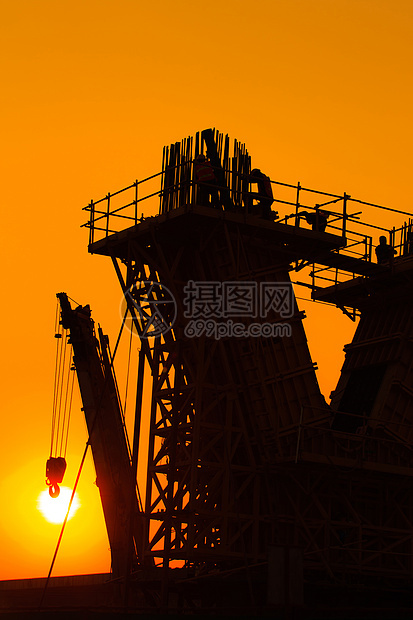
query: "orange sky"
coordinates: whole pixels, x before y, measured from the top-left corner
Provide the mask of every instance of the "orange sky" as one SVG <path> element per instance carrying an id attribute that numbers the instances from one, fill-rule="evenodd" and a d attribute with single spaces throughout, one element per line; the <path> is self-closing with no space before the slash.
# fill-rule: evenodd
<path id="1" fill-rule="evenodd" d="M 0 514 L 0 579 L 45 576 L 48 571 L 60 527 L 48 524 L 36 510 L 36 498 L 44 488 L 44 469 L 49 450 L 55 353 L 54 327 L 55 293 L 62 290 L 82 304 L 90 303 L 95 318 L 114 341 L 119 330 L 120 288 L 109 260 L 87 254 L 84 205 L 161 169 L 162 147 L 207 127 L 215 127 L 246 144 L 254 164 L 276 180 L 338 193 L 349 192 L 353 197 L 409 211 L 411 207 L 412 83 L 413 5 L 410 0 L 216 0 L 200 3 L 187 0 L 144 2 L 136 0 L 2 0 L 1 47 L 2 222 L 1 235 L 3 307 L 1 325 L 2 430 L 0 453 L 0 484 L 2 503 Z M 109 571 L 109 554 L 92 464 L 89 460 L 78 490 L 82 506 L 68 525 L 54 574 Z M 308 303 L 305 323 L 314 360 L 318 363 L 320 386 L 327 399 L 338 378 L 344 344 L 351 340 L 355 326 L 336 309 Z M 65 485 L 73 484 L 87 435 L 78 402 L 74 408 Z M 388 215 L 380 214 L 383 226 L 394 225 Z"/>

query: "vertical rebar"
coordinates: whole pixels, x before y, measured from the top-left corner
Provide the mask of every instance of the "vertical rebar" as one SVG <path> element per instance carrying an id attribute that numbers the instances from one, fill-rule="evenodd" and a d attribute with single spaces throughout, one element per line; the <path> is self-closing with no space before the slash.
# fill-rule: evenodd
<path id="1" fill-rule="evenodd" d="M 161 186 L 160 199 L 159 214 L 163 214 L 165 209 L 165 194 L 164 190 L 165 186 L 167 158 L 166 153 L 167 148 L 166 146 L 163 148 L 162 163 Z"/>
<path id="2" fill-rule="evenodd" d="M 108 237 L 109 231 L 109 224 L 110 206 L 110 193 L 108 193 L 106 199 L 107 197 L 107 203 L 106 222 L 106 237 Z"/>
<path id="3" fill-rule="evenodd" d="M 137 225 L 138 217 L 137 219 L 137 214 L 138 196 L 138 180 L 136 179 L 134 184 L 135 188 L 135 197 L 134 201 L 135 211 L 135 225 Z"/>
<path id="4" fill-rule="evenodd" d="M 347 211 L 347 200 L 351 197 L 345 193 L 344 192 L 343 201 L 343 221 L 342 236 L 345 237 L 346 235 L 346 229 Z"/>
<path id="5" fill-rule="evenodd" d="M 90 216 L 89 229 L 90 227 L 89 234 L 89 244 L 92 244 L 94 241 L 94 229 L 95 209 L 94 202 L 95 201 L 91 200 L 90 205 Z"/>
<path id="6" fill-rule="evenodd" d="M 298 212 L 299 214 L 299 208 L 300 204 L 299 201 L 301 186 L 300 182 L 297 183 L 296 202 L 296 207 L 295 222 L 295 226 L 299 226 L 299 217 Z"/>

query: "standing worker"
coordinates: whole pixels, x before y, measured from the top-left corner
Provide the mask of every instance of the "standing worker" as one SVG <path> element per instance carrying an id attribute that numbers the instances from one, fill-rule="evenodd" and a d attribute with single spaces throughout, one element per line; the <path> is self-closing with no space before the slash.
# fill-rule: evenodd
<path id="1" fill-rule="evenodd" d="M 203 206 L 211 206 L 215 208 L 220 208 L 218 188 L 218 182 L 213 167 L 203 154 L 199 154 L 195 159 L 194 164 L 194 169 L 196 181 L 198 186 L 197 203 Z M 210 196 L 211 198 L 211 204 L 210 201 Z"/>
<path id="2" fill-rule="evenodd" d="M 250 184 L 257 184 L 258 192 L 250 192 L 247 197 L 246 206 L 248 211 L 261 216 L 265 219 L 272 220 L 279 216 L 277 212 L 271 213 L 271 206 L 274 201 L 271 182 L 269 177 L 263 173 L 258 169 L 253 169 L 250 174 Z M 259 200 L 257 204 L 253 206 L 253 199 Z"/>
<path id="3" fill-rule="evenodd" d="M 392 260 L 397 251 L 391 246 L 392 245 L 387 244 L 387 240 L 385 236 L 380 236 L 379 241 L 379 245 L 375 249 L 377 260 L 377 264 L 383 264 L 387 263 Z"/>

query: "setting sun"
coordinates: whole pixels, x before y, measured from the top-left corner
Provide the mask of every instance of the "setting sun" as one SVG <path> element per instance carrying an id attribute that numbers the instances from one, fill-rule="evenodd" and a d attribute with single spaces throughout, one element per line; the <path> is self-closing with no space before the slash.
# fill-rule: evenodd
<path id="1" fill-rule="evenodd" d="M 52 523 L 61 523 L 64 521 L 67 511 L 72 492 L 71 488 L 65 487 L 60 487 L 60 495 L 56 498 L 51 498 L 47 489 L 44 490 L 39 496 L 37 502 L 38 510 L 42 513 L 46 520 Z M 69 520 L 73 517 L 80 505 L 77 495 L 75 495 L 72 504 L 69 515 Z"/>

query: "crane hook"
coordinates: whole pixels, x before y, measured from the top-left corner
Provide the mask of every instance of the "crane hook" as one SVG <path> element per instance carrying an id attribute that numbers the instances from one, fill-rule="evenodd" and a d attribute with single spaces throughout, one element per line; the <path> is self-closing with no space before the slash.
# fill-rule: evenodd
<path id="1" fill-rule="evenodd" d="M 50 457 L 46 464 L 46 483 L 49 488 L 49 493 L 50 497 L 55 498 L 59 497 L 60 492 L 59 483 L 61 483 L 66 469 L 66 460 L 62 457 Z"/>
<path id="2" fill-rule="evenodd" d="M 51 483 L 49 486 L 49 494 L 51 498 L 57 498 L 60 494 L 60 489 L 58 484 L 57 483 L 55 484 Z"/>

